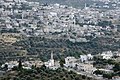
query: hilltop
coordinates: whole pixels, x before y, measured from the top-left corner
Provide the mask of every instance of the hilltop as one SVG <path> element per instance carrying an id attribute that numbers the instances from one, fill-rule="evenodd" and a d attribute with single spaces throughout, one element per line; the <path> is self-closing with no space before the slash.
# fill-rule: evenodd
<path id="1" fill-rule="evenodd" d="M 33 0 L 35 1 L 39 1 L 41 3 L 53 4 L 58 3 L 60 4 L 72 6 L 78 8 L 78 7 L 83 8 L 86 2 L 88 5 L 93 4 L 93 1 L 89 0 Z M 30 1 L 34 1 L 32 0 L 27 0 Z"/>

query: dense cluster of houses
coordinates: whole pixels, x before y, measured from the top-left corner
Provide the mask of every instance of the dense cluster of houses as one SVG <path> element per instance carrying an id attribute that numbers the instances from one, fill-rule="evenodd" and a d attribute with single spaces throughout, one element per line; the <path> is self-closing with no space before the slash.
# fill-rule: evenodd
<path id="1" fill-rule="evenodd" d="M 101 36 L 105 36 L 104 30 L 105 31 L 111 31 L 116 32 L 117 30 L 117 26 L 114 24 L 117 24 L 119 22 L 119 18 L 120 16 L 117 14 L 120 14 L 120 10 L 118 9 L 114 10 L 110 10 L 101 12 L 101 10 L 87 7 L 86 5 L 84 9 L 78 9 L 64 5 L 56 4 L 46 5 L 48 4 L 41 4 L 38 2 L 29 2 L 25 0 L 1 0 L 0 3 L 0 30 L 5 30 L 14 29 L 19 31 L 20 33 L 29 37 L 30 36 L 38 36 L 40 35 L 49 38 L 60 38 L 66 36 L 68 37 L 66 38 L 73 42 L 86 42 L 90 41 L 86 39 L 85 36 L 97 36 L 97 37 Z M 105 27 L 104 27 L 100 25 L 96 25 L 100 22 L 105 20 L 110 24 Z M 115 25 L 110 25 L 112 23 Z M 57 34 L 57 36 L 54 35 Z"/>
<path id="2" fill-rule="evenodd" d="M 110 51 L 104 51 L 106 52 L 102 52 L 102 54 L 100 54 L 103 59 L 110 59 L 115 56 L 116 56 L 120 57 L 120 55 L 119 51 L 112 51 L 114 52 Z"/>

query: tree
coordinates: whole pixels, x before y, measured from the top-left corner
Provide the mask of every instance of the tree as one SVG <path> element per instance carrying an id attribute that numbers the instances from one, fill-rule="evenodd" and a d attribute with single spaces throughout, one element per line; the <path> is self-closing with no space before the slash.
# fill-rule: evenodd
<path id="1" fill-rule="evenodd" d="M 99 74 L 102 75 L 104 73 L 102 71 L 98 70 L 97 70 L 92 73 L 97 75 Z"/>
<path id="2" fill-rule="evenodd" d="M 19 64 L 18 65 L 18 69 L 21 70 L 22 69 L 22 65 L 21 58 L 18 62 Z"/>
<path id="3" fill-rule="evenodd" d="M 60 66 L 63 67 L 64 67 L 65 62 L 64 58 L 61 58 L 60 62 Z"/>
<path id="4" fill-rule="evenodd" d="M 11 69 L 14 71 L 14 70 L 18 70 L 18 68 L 19 67 L 15 66 Z"/>
<path id="5" fill-rule="evenodd" d="M 105 78 L 112 79 L 113 76 L 112 73 L 107 73 L 109 74 L 103 74 L 104 79 Z"/>
<path id="6" fill-rule="evenodd" d="M 116 63 L 114 67 L 113 68 L 114 71 L 117 72 L 119 71 L 120 73 L 120 63 Z"/>
<path id="7" fill-rule="evenodd" d="M 6 71 L 7 69 L 8 71 L 8 66 L 9 65 L 5 64 L 3 69 Z"/>

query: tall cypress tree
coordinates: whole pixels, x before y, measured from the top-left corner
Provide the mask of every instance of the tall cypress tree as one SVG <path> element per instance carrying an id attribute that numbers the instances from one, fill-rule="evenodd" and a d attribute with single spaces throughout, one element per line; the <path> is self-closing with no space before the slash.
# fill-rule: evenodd
<path id="1" fill-rule="evenodd" d="M 18 62 L 19 63 L 18 66 L 19 70 L 23 69 L 22 68 L 22 62 L 20 58 Z"/>

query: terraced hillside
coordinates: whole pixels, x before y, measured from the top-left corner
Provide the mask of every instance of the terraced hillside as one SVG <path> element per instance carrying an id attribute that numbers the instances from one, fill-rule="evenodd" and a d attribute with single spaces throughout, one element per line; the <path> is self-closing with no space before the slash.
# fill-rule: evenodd
<path id="1" fill-rule="evenodd" d="M 91 42 L 83 43 L 85 42 L 77 43 L 73 43 L 67 40 L 63 39 L 49 39 L 38 37 L 32 37 L 28 38 L 24 40 L 17 42 L 12 45 L 17 46 L 19 46 L 28 51 L 28 55 L 37 55 L 41 58 L 39 59 L 46 60 L 50 58 L 50 54 L 52 50 L 54 53 L 54 58 L 56 59 L 60 59 L 61 57 L 72 56 L 76 56 L 74 57 L 79 58 L 79 55 L 82 54 L 89 54 L 87 53 L 95 54 L 102 53 L 100 52 L 110 50 L 114 51 L 118 50 L 120 47 L 120 40 L 116 40 L 112 38 L 96 38 L 90 41 Z"/>

